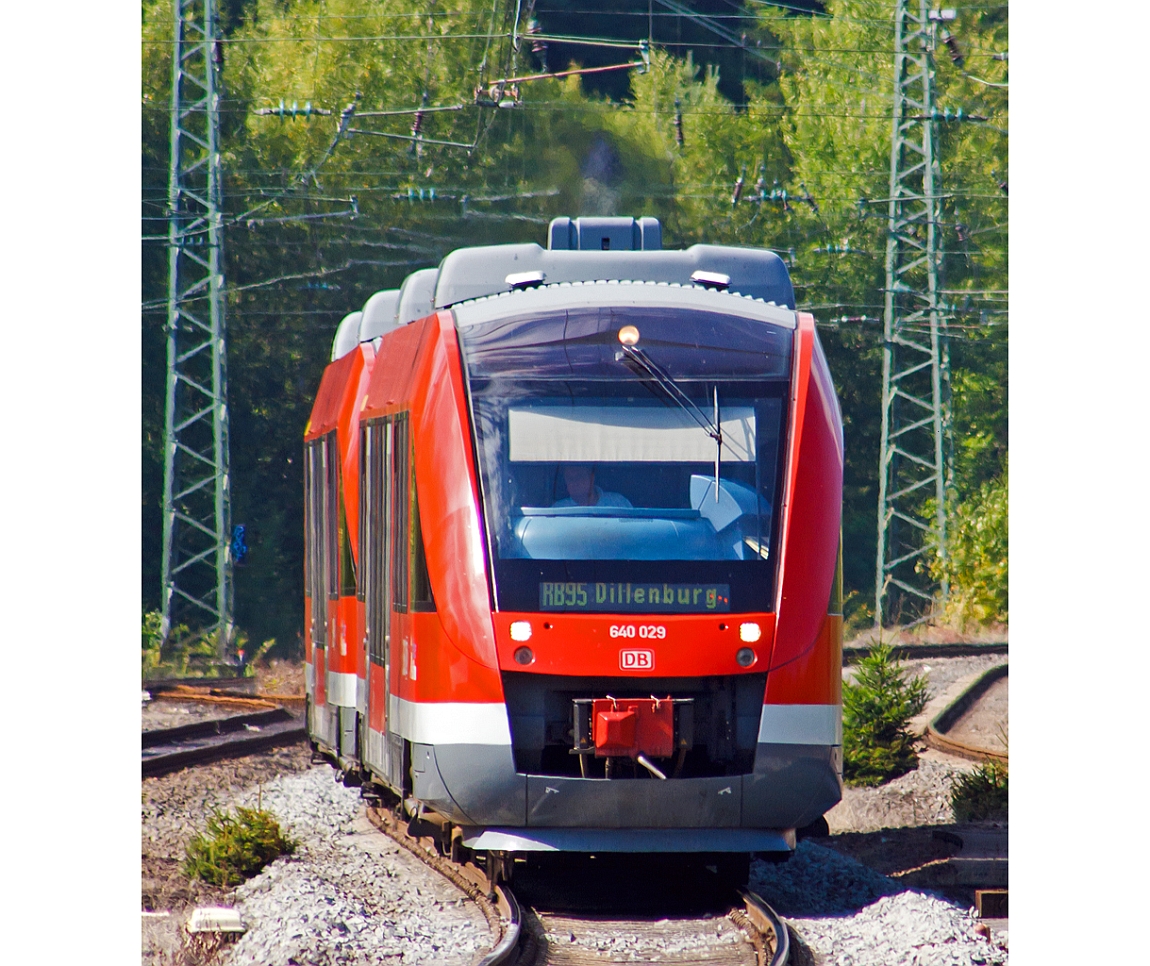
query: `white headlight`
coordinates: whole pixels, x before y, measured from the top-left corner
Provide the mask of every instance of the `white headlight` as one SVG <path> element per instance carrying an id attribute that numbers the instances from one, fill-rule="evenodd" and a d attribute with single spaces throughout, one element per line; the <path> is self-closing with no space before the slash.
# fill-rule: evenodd
<path id="1" fill-rule="evenodd" d="M 511 623 L 510 628 L 510 635 L 513 641 L 521 642 L 529 640 L 532 635 L 532 628 L 530 623 L 526 621 L 516 621 Z"/>
<path id="2" fill-rule="evenodd" d="M 761 629 L 759 624 L 755 622 L 745 622 L 740 625 L 739 632 L 740 640 L 744 642 L 751 643 L 757 642 L 761 637 Z"/>

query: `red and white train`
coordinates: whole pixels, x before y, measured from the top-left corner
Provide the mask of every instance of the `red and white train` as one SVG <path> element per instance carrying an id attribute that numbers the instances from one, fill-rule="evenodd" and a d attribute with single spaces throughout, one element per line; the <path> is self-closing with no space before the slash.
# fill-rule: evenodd
<path id="1" fill-rule="evenodd" d="M 464 847 L 503 857 L 526 851 L 784 853 L 842 797 L 840 528 L 843 446 L 840 410 L 812 316 L 796 310 L 787 266 L 770 251 L 707 245 L 664 251 L 656 219 L 564 218 L 551 222 L 548 248 L 519 244 L 459 249 L 341 322 L 305 434 L 307 687 L 309 732 L 316 748 L 341 768 L 390 789 Z"/>

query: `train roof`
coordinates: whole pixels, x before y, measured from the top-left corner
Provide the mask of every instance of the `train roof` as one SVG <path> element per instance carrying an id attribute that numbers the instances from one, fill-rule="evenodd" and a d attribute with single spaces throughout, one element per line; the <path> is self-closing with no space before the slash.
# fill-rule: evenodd
<path id="1" fill-rule="evenodd" d="M 454 308 L 458 324 L 462 328 L 512 315 L 534 315 L 558 308 L 596 307 L 682 309 L 736 315 L 793 330 L 796 326 L 795 312 L 791 309 L 736 293 L 715 291 L 693 284 L 620 280 L 597 280 L 585 282 L 565 282 L 500 293 L 458 304 Z"/>
<path id="2" fill-rule="evenodd" d="M 434 309 L 442 309 L 470 300 L 534 285 L 599 281 L 632 281 L 704 286 L 747 296 L 793 309 L 795 303 L 792 283 L 786 265 L 776 253 L 765 249 L 698 244 L 683 250 L 662 250 L 662 230 L 657 218 L 554 218 L 549 226 L 547 250 L 534 243 L 485 246 L 457 249 L 441 260 L 435 285 Z"/>
<path id="3" fill-rule="evenodd" d="M 557 286 L 596 283 L 652 283 L 695 291 L 707 289 L 794 310 L 794 290 L 786 264 L 775 252 L 766 249 L 704 244 L 696 244 L 682 250 L 663 250 L 661 225 L 656 218 L 553 218 L 548 231 L 548 249 L 534 243 L 481 246 L 457 249 L 443 258 L 438 267 L 421 269 L 408 275 L 398 292 L 377 293 L 366 303 L 358 339 L 365 341 L 438 310 L 517 291 L 537 288 L 554 293 Z M 333 359 L 350 350 L 351 331 L 342 336 L 342 326 L 333 346 Z M 651 297 L 651 289 L 633 290 L 637 298 Z M 384 319 L 393 310 L 393 322 Z"/>

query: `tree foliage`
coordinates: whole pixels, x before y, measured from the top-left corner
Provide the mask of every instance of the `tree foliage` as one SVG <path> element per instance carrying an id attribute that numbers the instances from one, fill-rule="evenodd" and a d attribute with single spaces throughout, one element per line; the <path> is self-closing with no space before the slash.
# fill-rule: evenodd
<path id="1" fill-rule="evenodd" d="M 1000 475 L 982 484 L 976 494 L 966 501 L 956 504 L 949 514 L 950 527 L 945 560 L 936 550 L 930 565 L 933 579 L 949 581 L 950 594 L 944 609 L 949 622 L 960 627 L 972 624 L 1003 623 L 1008 622 L 1008 473 L 1005 468 Z"/>
<path id="2" fill-rule="evenodd" d="M 223 7 L 223 149 L 233 521 L 246 524 L 251 553 L 236 573 L 236 621 L 258 640 L 298 641 L 302 626 L 302 434 L 339 319 L 373 294 L 463 245 L 544 240 L 547 222 L 556 215 L 651 215 L 661 219 L 668 248 L 705 242 L 761 246 L 779 251 L 790 263 L 800 307 L 815 313 L 842 402 L 846 437 L 843 580 L 856 610 L 873 595 L 876 516 L 885 207 L 888 177 L 893 54 L 890 1 L 833 0 L 819 17 L 743 3 L 741 27 L 759 52 L 738 79 L 719 76 L 738 61 L 709 47 L 652 49 L 646 72 L 631 71 L 627 97 L 613 99 L 575 76 L 523 83 L 515 110 L 475 107 L 475 89 L 502 78 L 562 68 L 585 47 L 553 44 L 543 56 L 509 40 L 517 4 L 454 0 L 448 7 L 417 0 L 233 0 Z M 1006 196 L 1006 106 L 1005 81 L 1006 10 L 964 10 L 952 29 L 966 53 L 965 70 L 938 56 L 939 106 L 963 108 L 991 121 L 943 126 L 945 285 L 953 304 L 954 497 L 960 505 L 1000 472 L 1006 453 L 1006 314 Z M 151 0 L 142 7 L 143 235 L 161 234 L 167 193 L 172 14 L 170 0 Z M 146 611 L 159 606 L 165 344 L 162 309 L 143 313 L 143 601 Z M 366 112 L 414 109 L 426 99 L 430 112 L 421 121 L 424 138 L 476 145 L 471 151 L 362 133 L 333 140 L 341 109 L 355 104 L 355 130 L 409 134 L 412 115 L 368 118 Z M 143 244 L 144 302 L 164 300 L 168 257 L 161 242 Z M 582 15 L 586 35 L 647 37 L 647 24 L 607 13 Z M 309 104 L 332 115 L 291 118 L 290 107 Z M 615 63 L 637 57 L 635 50 L 614 50 Z M 670 21 L 660 21 L 654 36 L 669 36 Z M 261 114 L 284 103 L 288 117 Z"/>

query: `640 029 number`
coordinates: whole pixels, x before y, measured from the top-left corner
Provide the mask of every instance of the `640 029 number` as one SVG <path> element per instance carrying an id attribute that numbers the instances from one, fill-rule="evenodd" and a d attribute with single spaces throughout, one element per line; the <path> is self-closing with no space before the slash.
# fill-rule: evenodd
<path id="1" fill-rule="evenodd" d="M 667 631 L 665 625 L 650 625 L 614 624 L 609 627 L 610 638 L 666 639 Z"/>

